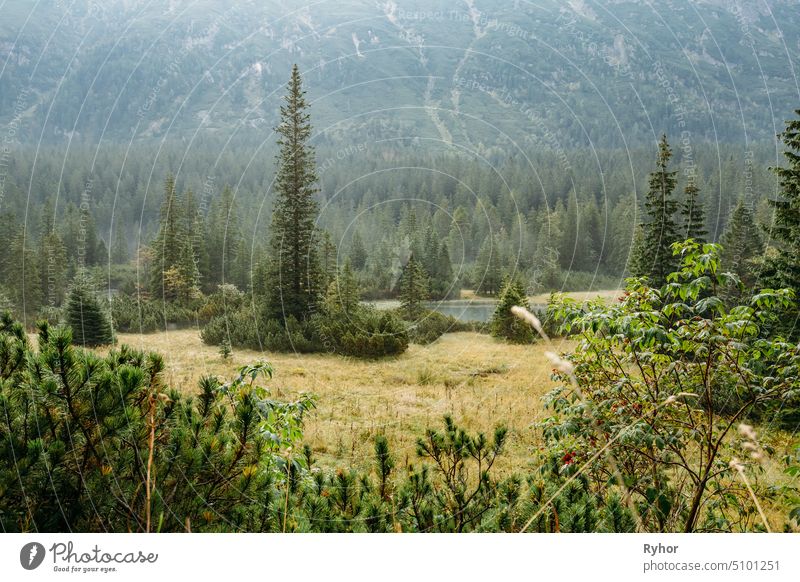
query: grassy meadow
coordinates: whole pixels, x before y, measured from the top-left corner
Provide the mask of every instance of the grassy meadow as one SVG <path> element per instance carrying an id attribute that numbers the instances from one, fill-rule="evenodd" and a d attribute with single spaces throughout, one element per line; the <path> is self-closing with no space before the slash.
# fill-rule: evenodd
<path id="1" fill-rule="evenodd" d="M 326 354 L 293 354 L 235 350 L 228 360 L 223 359 L 216 347 L 203 344 L 197 330 L 187 329 L 150 334 L 118 334 L 118 341 L 139 349 L 157 351 L 165 356 L 167 382 L 184 390 L 193 390 L 202 375 L 213 374 L 225 379 L 233 376 L 239 366 L 261 359 L 271 362 L 276 370 L 270 386 L 276 398 L 289 398 L 301 392 L 311 392 L 318 396 L 318 409 L 307 419 L 305 439 L 322 463 L 334 465 L 340 461 L 362 466 L 372 462 L 373 436 L 382 433 L 389 439 L 398 460 L 414 459 L 415 437 L 431 426 L 439 427 L 443 415 L 450 414 L 460 423 L 471 429 L 491 433 L 495 425 L 503 422 L 510 430 L 511 438 L 500 468 L 525 467 L 537 442 L 531 424 L 543 417 L 541 397 L 553 387 L 550 364 L 543 354 L 547 348 L 541 343 L 527 346 L 511 345 L 479 333 L 450 333 L 428 346 L 411 345 L 406 353 L 396 358 L 381 360 L 361 360 Z"/>
<path id="2" fill-rule="evenodd" d="M 209 373 L 227 379 L 234 375 L 239 366 L 259 360 L 268 360 L 276 370 L 270 385 L 274 397 L 288 400 L 304 391 L 318 396 L 318 407 L 306 420 L 305 439 L 322 465 L 331 467 L 346 466 L 369 468 L 373 462 L 373 439 L 378 433 L 386 436 L 399 463 L 415 462 L 415 439 L 429 427 L 440 428 L 442 415 L 449 414 L 468 429 L 489 434 L 498 423 L 510 429 L 509 445 L 496 466 L 501 473 L 524 472 L 532 468 L 533 451 L 541 445 L 533 425 L 545 415 L 541 397 L 555 386 L 551 378 L 551 365 L 543 353 L 551 348 L 540 341 L 531 345 L 512 345 L 483 334 L 470 332 L 448 333 L 429 346 L 412 345 L 401 357 L 379 360 L 362 360 L 330 354 L 294 354 L 236 350 L 226 361 L 216 347 L 203 344 L 195 328 L 147 334 L 118 334 L 118 343 L 161 353 L 165 357 L 167 383 L 183 390 L 194 390 L 200 377 Z M 788 482 L 780 460 L 797 446 L 798 435 L 780 431 L 758 430 L 770 454 L 759 481 L 778 487 Z M 763 499 L 765 510 L 773 523 L 783 523 L 787 511 L 777 499 Z M 556 340 L 558 351 L 570 351 L 574 343 Z M 736 454 L 732 440 L 730 455 Z"/>

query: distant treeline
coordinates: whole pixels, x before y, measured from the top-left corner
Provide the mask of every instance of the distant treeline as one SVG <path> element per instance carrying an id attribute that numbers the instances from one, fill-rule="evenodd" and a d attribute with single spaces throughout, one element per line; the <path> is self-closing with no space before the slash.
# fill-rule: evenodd
<path id="1" fill-rule="evenodd" d="M 607 285 L 625 274 L 636 223 L 641 221 L 648 173 L 653 170 L 657 150 L 538 152 L 525 157 L 483 160 L 443 153 L 433 157 L 415 153 L 413 146 L 377 148 L 357 143 L 351 148 L 316 151 L 319 178 L 319 227 L 328 233 L 339 265 L 349 256 L 367 297 L 391 296 L 401 265 L 413 249 L 430 269 L 447 254 L 452 274 L 442 265 L 443 277 L 451 277 L 435 295 L 443 296 L 459 287 L 478 288 L 487 294 L 497 293 L 501 271 L 522 274 L 533 291 Z M 225 149 L 223 143 L 203 142 L 188 147 L 182 144 L 89 147 L 11 151 L 4 166 L 0 215 L 6 245 L 0 252 L 0 270 L 7 297 L 22 299 L 20 282 L 38 278 L 59 292 L 63 286 L 45 282 L 48 263 L 65 266 L 67 280 L 78 266 L 127 265 L 157 234 L 166 176 L 174 172 L 177 191 L 187 194 L 185 211 L 194 217 L 193 233 L 207 248 L 200 266 L 202 289 L 211 290 L 224 279 L 246 290 L 251 284 L 252 269 L 266 250 L 274 195 L 275 164 L 272 150 Z M 764 200 L 775 195 L 776 178 L 766 167 L 776 165 L 774 145 L 761 145 L 746 151 L 732 146 L 690 146 L 672 138 L 679 192 L 694 174 L 709 240 L 720 240 L 734 207 L 743 200 L 759 222 L 768 225 L 772 215 Z M 47 292 L 28 291 L 25 304 L 47 303 Z M 46 250 L 49 235 L 58 236 L 64 248 Z M 14 273 L 26 252 L 26 274 Z M 226 257 L 222 267 L 222 238 Z"/>

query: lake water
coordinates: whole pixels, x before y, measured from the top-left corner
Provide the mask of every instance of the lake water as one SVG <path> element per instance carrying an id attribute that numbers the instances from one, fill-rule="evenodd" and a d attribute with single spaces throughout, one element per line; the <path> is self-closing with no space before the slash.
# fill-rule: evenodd
<path id="1" fill-rule="evenodd" d="M 469 321 L 486 322 L 490 321 L 496 305 L 496 301 L 484 299 L 472 300 L 449 300 L 426 303 L 427 308 L 452 317 L 460 321 Z M 384 300 L 380 301 L 368 302 L 379 309 L 394 309 L 400 306 L 399 302 L 395 300 Z"/>

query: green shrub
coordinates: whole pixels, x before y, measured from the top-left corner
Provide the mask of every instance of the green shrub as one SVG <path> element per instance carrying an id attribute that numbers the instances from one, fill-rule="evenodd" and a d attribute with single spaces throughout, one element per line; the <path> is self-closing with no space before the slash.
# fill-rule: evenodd
<path id="1" fill-rule="evenodd" d="M 198 318 L 202 321 L 209 321 L 214 318 L 223 315 L 236 312 L 240 310 L 245 306 L 246 298 L 245 294 L 234 285 L 230 284 L 218 285 L 216 291 L 208 296 L 198 311 Z"/>
<path id="2" fill-rule="evenodd" d="M 301 460 L 281 456 L 300 439 L 304 415 L 314 404 L 306 395 L 293 402 L 275 401 L 257 380 L 272 373 L 268 364 L 245 365 L 231 382 L 223 384 L 214 376 L 201 379 L 198 396 L 186 396 L 163 385 L 161 356 L 139 352 L 124 346 L 103 358 L 73 346 L 70 328 L 41 325 L 37 352 L 33 350 L 21 326 L 6 315 L 0 320 L 0 441 L 0 527 L 4 531 L 115 531 L 267 531 L 281 528 L 272 500 L 277 487 Z"/>
<path id="3" fill-rule="evenodd" d="M 589 478 L 577 475 L 573 457 L 561 457 L 549 450 L 532 476 L 498 476 L 495 462 L 503 454 L 509 433 L 499 426 L 491 436 L 468 432 L 447 416 L 440 429 L 429 429 L 417 442 L 417 462 L 397 463 L 384 436 L 376 436 L 373 468 L 342 467 L 335 470 L 317 467 L 310 446 L 300 447 L 303 423 L 315 400 L 303 395 L 291 403 L 274 400 L 259 379 L 270 379 L 273 370 L 266 362 L 244 367 L 226 384 L 214 377 L 202 377 L 195 397 L 163 385 L 163 359 L 122 346 L 105 357 L 72 346 L 69 328 L 40 327 L 38 352 L 32 348 L 22 326 L 7 315 L 0 317 L 0 465 L 0 527 L 3 531 L 78 532 L 176 531 L 225 532 L 334 532 L 632 531 L 634 519 L 614 491 L 596 490 Z"/>
<path id="4" fill-rule="evenodd" d="M 200 321 L 198 311 L 201 305 L 200 301 L 185 303 L 147 299 L 125 294 L 117 294 L 111 300 L 111 313 L 115 329 L 124 333 L 148 333 L 158 331 L 162 331 L 171 327 L 185 328 L 195 326 Z"/>
<path id="5" fill-rule="evenodd" d="M 372 358 L 402 354 L 408 347 L 408 335 L 404 325 L 393 313 L 359 305 L 349 312 L 341 310 L 328 310 L 313 317 L 312 324 L 317 331 L 320 346 L 326 351 L 357 357 Z"/>
<path id="6" fill-rule="evenodd" d="M 583 532 L 592 531 L 625 532 L 633 531 L 635 522 L 628 509 L 614 492 L 596 494 L 587 478 L 571 479 L 571 475 L 547 462 L 528 479 L 518 475 L 498 477 L 494 463 L 503 453 L 508 436 L 504 427 L 497 427 L 491 436 L 469 433 L 448 416 L 439 430 L 430 429 L 417 442 L 417 461 L 398 467 L 385 438 L 379 435 L 375 440 L 375 455 L 373 471 L 358 471 L 345 467 L 332 472 L 318 469 L 308 451 L 306 466 L 312 468 L 311 477 L 289 493 L 289 518 L 293 531 L 418 532 L 517 532 L 523 530 L 535 532 Z"/>
<path id="7" fill-rule="evenodd" d="M 408 336 L 404 324 L 392 313 L 357 304 L 347 311 L 339 307 L 341 303 L 330 300 L 320 310 L 306 321 L 299 321 L 291 315 L 282 321 L 274 319 L 256 319 L 253 313 L 264 313 L 259 309 L 243 305 L 238 311 L 221 313 L 212 318 L 201 331 L 201 340 L 210 345 L 219 345 L 226 339 L 234 347 L 281 352 L 309 353 L 326 352 L 355 357 L 373 358 L 401 354 L 408 348 Z"/>
<path id="8" fill-rule="evenodd" d="M 259 330 L 253 310 L 243 307 L 236 311 L 226 313 L 212 317 L 202 329 L 200 333 L 203 342 L 210 345 L 221 345 L 226 339 L 232 347 L 261 350 L 262 346 L 260 339 L 266 335 L 266 330 Z"/>
<path id="9" fill-rule="evenodd" d="M 621 300 L 610 305 L 597 301 L 582 305 L 563 298 L 556 314 L 564 323 L 564 333 L 580 342 L 576 350 L 557 364 L 557 377 L 564 383 L 545 400 L 553 415 L 542 423 L 545 439 L 552 454 L 589 463 L 585 474 L 604 491 L 614 482 L 633 503 L 644 531 L 726 531 L 747 529 L 752 504 L 746 489 L 739 485 L 728 437 L 749 413 L 775 417 L 781 409 L 796 407 L 800 393 L 800 346 L 769 335 L 774 323 L 794 301 L 791 290 L 763 290 L 742 305 L 728 306 L 716 293 L 738 279 L 719 270 L 719 246 L 688 241 L 673 246 L 682 263 L 678 271 L 669 275 L 663 288 L 650 288 L 644 279 L 631 279 Z"/>
<path id="10" fill-rule="evenodd" d="M 413 321 L 408 323 L 408 332 L 409 340 L 413 343 L 424 345 L 432 343 L 440 338 L 444 333 L 471 330 L 472 325 L 462 323 L 453 317 L 431 310 L 427 310 L 422 313 Z"/>

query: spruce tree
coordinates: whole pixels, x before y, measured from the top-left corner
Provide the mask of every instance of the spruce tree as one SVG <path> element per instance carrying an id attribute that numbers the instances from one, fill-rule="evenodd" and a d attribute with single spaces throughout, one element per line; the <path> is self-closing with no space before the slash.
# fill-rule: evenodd
<path id="1" fill-rule="evenodd" d="M 90 210 L 81 206 L 79 222 L 80 226 L 79 235 L 79 247 L 83 247 L 81 251 L 83 254 L 82 258 L 84 267 L 88 267 L 100 264 L 107 260 L 107 252 L 103 254 L 104 243 L 97 233 L 96 223 Z"/>
<path id="2" fill-rule="evenodd" d="M 82 243 L 78 240 L 81 238 L 80 229 L 81 220 L 80 214 L 75 204 L 70 202 L 66 204 L 59 220 L 59 230 L 66 249 L 68 265 L 68 271 L 70 276 L 74 276 L 77 271 L 82 260 L 79 256 L 79 247 Z"/>
<path id="3" fill-rule="evenodd" d="M 418 229 L 417 224 L 417 217 L 415 209 L 412 205 L 411 207 L 404 207 L 404 214 L 401 220 L 400 227 L 402 234 L 412 239 L 416 237 Z"/>
<path id="4" fill-rule="evenodd" d="M 398 295 L 401 305 L 401 312 L 406 319 L 413 319 L 419 316 L 422 311 L 422 303 L 428 299 L 429 295 L 429 286 L 428 275 L 412 253 L 404 267 L 398 282 Z"/>
<path id="5" fill-rule="evenodd" d="M 466 209 L 462 206 L 458 206 L 453 213 L 452 218 L 452 224 L 449 232 L 447 236 L 448 248 L 451 254 L 452 261 L 458 264 L 463 264 L 467 256 L 473 256 L 472 253 L 470 221 L 470 216 Z"/>
<path id="6" fill-rule="evenodd" d="M 336 246 L 333 242 L 331 235 L 328 231 L 323 230 L 320 237 L 321 241 L 319 247 L 319 261 L 321 276 L 321 288 L 328 289 L 331 283 L 335 281 L 338 273 L 337 257 L 338 251 Z"/>
<path id="7" fill-rule="evenodd" d="M 173 285 L 164 285 L 170 292 L 170 296 L 180 300 L 187 300 L 196 298 L 201 295 L 199 286 L 200 276 L 198 265 L 198 258 L 195 253 L 191 238 L 187 234 L 181 244 L 180 249 L 179 262 L 174 268 L 170 270 L 176 272 L 178 276 Z"/>
<path id="8" fill-rule="evenodd" d="M 207 270 L 208 260 L 208 252 L 205 234 L 205 219 L 192 190 L 188 190 L 184 196 L 183 228 L 185 235 L 183 255 L 191 257 L 191 262 L 186 262 L 183 268 L 195 293 L 199 292 L 202 270 Z"/>
<path id="9" fill-rule="evenodd" d="M 130 259 L 130 255 L 127 236 L 124 228 L 115 222 L 113 229 L 113 240 L 111 252 L 111 260 L 113 264 L 121 265 L 127 263 Z"/>
<path id="10" fill-rule="evenodd" d="M 605 261 L 608 273 L 615 275 L 621 275 L 624 271 L 630 255 L 632 246 L 632 238 L 635 238 L 638 229 L 635 225 L 635 207 L 630 199 L 626 197 L 618 201 L 611 212 L 610 221 L 610 235 L 608 239 L 609 248 L 606 253 Z"/>
<path id="11" fill-rule="evenodd" d="M 752 210 L 740 200 L 733 212 L 720 241 L 722 248 L 720 258 L 723 269 L 738 275 L 746 289 L 752 289 L 756 284 L 754 273 L 755 262 L 763 253 L 763 242 L 759 228 L 754 219 Z"/>
<path id="12" fill-rule="evenodd" d="M 182 226 L 182 216 L 180 200 L 176 187 L 174 177 L 170 175 L 165 179 L 164 196 L 160 210 L 159 223 L 159 231 L 150 246 L 151 261 L 150 293 L 156 298 L 170 298 L 169 293 L 165 288 L 164 273 L 174 268 L 180 261 L 182 247 L 181 240 L 184 234 Z"/>
<path id="13" fill-rule="evenodd" d="M 41 281 L 40 285 L 44 304 L 53 307 L 60 306 L 63 302 L 66 283 L 66 249 L 55 227 L 53 206 L 48 202 L 43 209 L 40 237 L 38 262 L 41 267 L 39 273 Z"/>
<path id="14" fill-rule="evenodd" d="M 575 258 L 575 269 L 582 271 L 593 271 L 597 269 L 603 259 L 603 255 L 607 252 L 602 218 L 594 197 L 590 197 L 581 207 L 579 228 L 580 239 Z"/>
<path id="15" fill-rule="evenodd" d="M 224 282 L 235 282 L 239 280 L 239 273 L 236 273 L 241 246 L 240 226 L 237 207 L 232 189 L 227 185 L 223 188 L 220 198 L 214 201 L 207 221 L 207 274 L 204 280 L 204 287 L 209 290 Z"/>
<path id="16" fill-rule="evenodd" d="M 647 219 L 643 226 L 643 236 L 641 245 L 637 252 L 639 259 L 636 265 L 636 271 L 632 271 L 633 276 L 647 276 L 652 286 L 659 287 L 665 283 L 667 275 L 676 270 L 677 261 L 670 246 L 679 240 L 678 227 L 675 220 L 675 215 L 678 209 L 678 203 L 674 198 L 677 171 L 669 171 L 669 164 L 672 154 L 665 134 L 659 143 L 656 165 L 656 170 L 649 175 L 649 189 L 645 203 Z"/>
<path id="17" fill-rule="evenodd" d="M 449 250 L 446 241 L 442 241 L 440 245 L 437 261 L 435 267 L 436 291 L 436 298 L 445 299 L 452 297 L 458 298 L 460 294 L 460 288 L 455 280 Z"/>
<path id="18" fill-rule="evenodd" d="M 646 254 L 644 244 L 644 227 L 640 224 L 635 227 L 633 235 L 633 240 L 628 249 L 629 252 L 627 264 L 627 272 L 633 277 L 639 277 L 643 276 L 647 269 L 647 265 L 645 261 Z"/>
<path id="19" fill-rule="evenodd" d="M 169 175 L 165 181 L 165 193 L 160 211 L 159 230 L 149 249 L 151 261 L 150 292 L 153 297 L 167 301 L 183 301 L 195 298 L 199 293 L 200 276 L 198 255 L 195 251 L 195 239 L 203 239 L 197 236 L 194 229 L 200 228 L 193 196 L 190 191 L 185 198 L 178 194 L 173 176 Z"/>
<path id="20" fill-rule="evenodd" d="M 84 273 L 79 273 L 75 280 L 72 288 L 69 293 L 66 306 L 66 319 L 68 324 L 72 329 L 72 340 L 75 345 L 86 346 L 92 346 L 107 345 L 113 343 L 113 334 L 109 318 L 97 297 L 92 284 Z"/>
<path id="21" fill-rule="evenodd" d="M 511 279 L 505 278 L 496 309 L 491 320 L 490 327 L 492 336 L 518 343 L 528 343 L 534 339 L 533 331 L 530 325 L 516 317 L 511 311 L 512 307 L 519 306 L 529 310 L 529 306 L 525 290 L 522 284 Z"/>
<path id="22" fill-rule="evenodd" d="M 800 118 L 785 122 L 787 126 L 780 136 L 785 146 L 784 156 L 786 160 L 786 166 L 770 168 L 778 177 L 780 189 L 779 198 L 769 201 L 774 210 L 774 222 L 770 234 L 775 243 L 775 250 L 765 262 L 762 274 L 762 284 L 766 287 L 787 287 L 793 289 L 800 297 Z M 794 112 L 800 117 L 800 109 Z"/>
<path id="23" fill-rule="evenodd" d="M 10 298 L 17 308 L 18 312 L 23 315 L 23 323 L 27 324 L 29 319 L 34 319 L 37 312 L 42 304 L 44 296 L 42 285 L 40 265 L 36 251 L 31 247 L 30 240 L 26 235 L 25 228 L 19 230 L 10 242 L 9 249 L 10 261 L 7 274 Z"/>
<path id="24" fill-rule="evenodd" d="M 367 253 L 366 248 L 359 232 L 360 231 L 355 231 L 353 235 L 351 243 L 350 260 L 354 269 L 358 270 L 362 270 L 366 264 L 367 258 Z"/>
<path id="25" fill-rule="evenodd" d="M 12 266 L 15 262 L 14 258 L 11 252 L 11 247 L 10 242 L 14 240 L 21 230 L 21 226 L 14 215 L 4 211 L 0 216 L 0 230 L 3 234 L 3 240 L 4 244 L 0 244 L 0 285 L 5 283 L 11 281 L 10 276 Z"/>
<path id="26" fill-rule="evenodd" d="M 358 308 L 360 299 L 360 292 L 358 282 L 351 266 L 350 260 L 347 259 L 341 271 L 330 285 L 325 299 L 326 310 L 330 313 L 339 311 L 351 314 Z"/>
<path id="27" fill-rule="evenodd" d="M 563 215 L 562 230 L 559 247 L 559 253 L 560 267 L 564 270 L 580 270 L 580 264 L 584 258 L 580 256 L 584 248 L 582 238 L 583 233 L 580 232 L 579 221 L 579 213 L 576 196 L 572 191 L 568 196 L 568 202 L 565 214 Z"/>
<path id="28" fill-rule="evenodd" d="M 699 190 L 695 183 L 694 179 L 690 179 L 684 190 L 685 197 L 681 207 L 681 215 L 683 222 L 683 227 L 684 239 L 692 239 L 698 242 L 702 243 L 706 242 L 706 237 L 708 233 L 705 226 L 705 211 L 702 202 L 699 198 Z"/>
<path id="29" fill-rule="evenodd" d="M 321 276 L 317 251 L 314 247 L 315 224 L 318 208 L 315 198 L 317 177 L 315 163 L 314 150 L 309 143 L 312 129 L 299 69 L 294 64 L 284 101 L 280 109 L 281 119 L 276 131 L 279 135 L 279 153 L 277 157 L 276 198 L 272 217 L 270 266 L 268 270 L 266 315 L 268 319 L 276 319 L 284 321 L 290 316 L 303 321 L 309 317 L 320 298 Z"/>

